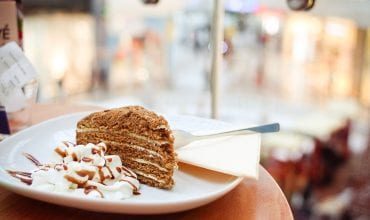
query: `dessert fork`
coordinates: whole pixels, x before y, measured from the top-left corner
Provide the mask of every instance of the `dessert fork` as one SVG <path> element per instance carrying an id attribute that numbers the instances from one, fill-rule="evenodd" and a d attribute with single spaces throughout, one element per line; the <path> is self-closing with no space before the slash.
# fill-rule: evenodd
<path id="1" fill-rule="evenodd" d="M 280 126 L 279 123 L 270 123 L 272 124 L 267 124 L 248 128 L 244 128 L 235 130 L 229 130 L 227 131 L 210 134 L 202 135 L 194 135 L 189 132 L 182 130 L 173 130 L 173 134 L 175 138 L 174 144 L 174 148 L 177 149 L 186 145 L 194 141 L 199 140 L 212 138 L 225 136 L 238 135 L 243 135 L 257 133 L 265 133 L 276 132 L 280 130 Z"/>

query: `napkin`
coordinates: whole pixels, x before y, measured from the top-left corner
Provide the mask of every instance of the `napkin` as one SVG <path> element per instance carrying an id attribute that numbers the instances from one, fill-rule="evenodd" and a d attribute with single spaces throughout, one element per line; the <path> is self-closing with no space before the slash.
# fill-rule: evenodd
<path id="1" fill-rule="evenodd" d="M 26 96 L 22 90 L 22 87 L 32 80 L 36 78 L 37 73 L 32 64 L 25 55 L 20 47 L 14 42 L 10 42 L 0 47 L 0 103 L 5 107 L 7 112 L 12 112 L 19 111 L 27 105 L 27 100 Z"/>
<path id="2" fill-rule="evenodd" d="M 231 175 L 256 179 L 258 178 L 261 136 L 258 132 L 257 134 L 239 135 L 217 138 L 195 141 L 187 145 L 176 150 L 177 155 L 180 162 L 186 163 L 204 168 Z"/>

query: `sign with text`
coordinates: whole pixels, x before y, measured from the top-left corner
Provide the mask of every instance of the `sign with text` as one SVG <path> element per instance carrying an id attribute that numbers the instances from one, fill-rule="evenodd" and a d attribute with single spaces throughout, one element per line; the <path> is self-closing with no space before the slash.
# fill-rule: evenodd
<path id="1" fill-rule="evenodd" d="M 0 1 L 0 46 L 8 42 L 13 41 L 20 43 L 19 42 L 18 34 L 17 15 L 17 9 L 16 2 L 14 1 Z"/>

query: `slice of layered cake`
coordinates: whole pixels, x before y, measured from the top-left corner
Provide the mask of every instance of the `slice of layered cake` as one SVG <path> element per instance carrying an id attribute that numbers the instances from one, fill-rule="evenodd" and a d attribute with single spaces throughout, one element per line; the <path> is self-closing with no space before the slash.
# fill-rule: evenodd
<path id="1" fill-rule="evenodd" d="M 107 146 L 107 154 L 116 154 L 121 157 L 123 165 L 128 167 L 136 173 L 140 182 L 152 186 L 160 188 L 169 189 L 174 185 L 173 176 L 174 169 L 177 167 L 173 145 L 174 139 L 168 123 L 165 118 L 140 106 L 128 106 L 99 112 L 95 112 L 80 120 L 77 125 L 76 140 L 78 144 L 86 144 L 90 143 L 97 144 L 103 141 Z"/>

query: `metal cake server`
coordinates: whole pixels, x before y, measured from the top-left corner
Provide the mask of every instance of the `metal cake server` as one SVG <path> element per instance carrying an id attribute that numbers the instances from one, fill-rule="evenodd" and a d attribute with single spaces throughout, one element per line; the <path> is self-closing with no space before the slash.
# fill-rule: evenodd
<path id="1" fill-rule="evenodd" d="M 265 133 L 276 132 L 280 130 L 280 126 L 279 123 L 270 123 L 272 124 L 267 124 L 248 128 L 244 128 L 235 130 L 231 130 L 223 132 L 216 133 L 204 135 L 194 135 L 186 131 L 180 130 L 173 130 L 173 134 L 175 138 L 174 146 L 175 150 L 190 143 L 194 141 L 199 140 L 218 137 L 234 135 L 242 135 L 256 133 Z"/>

